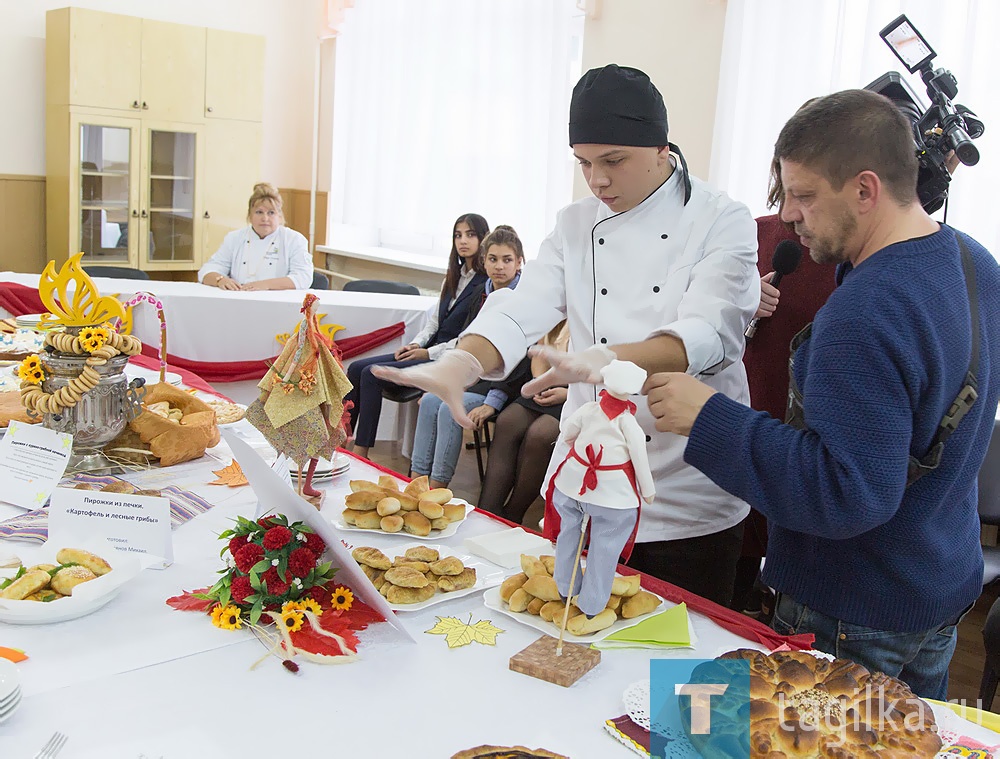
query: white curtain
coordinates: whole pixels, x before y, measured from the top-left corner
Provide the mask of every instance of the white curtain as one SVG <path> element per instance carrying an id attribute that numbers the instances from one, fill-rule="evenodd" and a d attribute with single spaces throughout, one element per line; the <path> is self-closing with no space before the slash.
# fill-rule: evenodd
<path id="1" fill-rule="evenodd" d="M 728 0 L 710 176 L 711 181 L 748 205 L 755 215 L 765 214 L 768 173 L 775 139 L 788 118 L 808 98 L 844 89 L 864 87 L 888 70 L 899 71 L 927 105 L 926 89 L 918 75 L 910 75 L 879 37 L 879 31 L 903 12 L 938 54 L 932 65 L 950 70 L 957 77 L 959 92 L 956 101 L 970 107 L 987 124 L 985 134 L 975 142 L 982 158 L 976 167 L 959 167 L 951 185 L 947 223 L 971 235 L 1000 258 L 1000 215 L 995 212 L 995 197 L 1000 175 L 1000 60 L 995 38 L 1000 26 L 1000 3 L 993 0 L 808 0 Z"/>
<path id="2" fill-rule="evenodd" d="M 584 19 L 572 0 L 357 0 L 337 38 L 334 102 L 330 244 L 376 246 L 448 257 L 453 221 L 468 212 L 483 214 L 491 226 L 508 223 L 518 231 L 530 257 L 553 224 L 557 210 L 571 201 L 574 164 L 567 142 L 568 102 L 579 73 Z"/>

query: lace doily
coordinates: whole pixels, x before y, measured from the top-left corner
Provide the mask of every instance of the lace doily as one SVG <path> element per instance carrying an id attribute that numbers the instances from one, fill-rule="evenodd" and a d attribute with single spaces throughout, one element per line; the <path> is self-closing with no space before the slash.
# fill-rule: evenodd
<path id="1" fill-rule="evenodd" d="M 642 680 L 629 685 L 623 694 L 623 699 L 628 716 L 634 723 L 647 730 L 655 733 L 665 739 L 664 759 L 698 759 L 701 755 L 697 752 L 684 733 L 676 728 L 652 721 L 650 715 L 651 694 L 649 680 Z M 661 683 L 656 687 L 673 688 L 667 683 Z"/>

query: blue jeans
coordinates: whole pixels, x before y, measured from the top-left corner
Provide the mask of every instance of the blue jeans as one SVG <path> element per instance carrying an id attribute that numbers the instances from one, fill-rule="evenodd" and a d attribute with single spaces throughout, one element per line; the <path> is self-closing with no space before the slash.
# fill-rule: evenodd
<path id="1" fill-rule="evenodd" d="M 875 629 L 841 621 L 805 606 L 784 594 L 779 594 L 772 623 L 773 629 L 782 634 L 812 633 L 816 636 L 815 648 L 840 658 L 850 659 L 873 671 L 879 671 L 902 680 L 919 697 L 947 701 L 948 668 L 957 643 L 957 625 L 968 609 L 956 619 L 929 630 L 914 632 L 899 632 Z"/>
<path id="2" fill-rule="evenodd" d="M 463 443 L 463 428 L 453 420 L 449 409 L 439 397 L 428 393 L 423 396 L 420 402 L 411 458 L 411 469 L 414 476 L 428 475 L 435 481 L 447 484 L 453 478 Z M 463 394 L 463 402 L 466 413 L 482 405 L 486 396 L 479 394 L 467 392 Z"/>

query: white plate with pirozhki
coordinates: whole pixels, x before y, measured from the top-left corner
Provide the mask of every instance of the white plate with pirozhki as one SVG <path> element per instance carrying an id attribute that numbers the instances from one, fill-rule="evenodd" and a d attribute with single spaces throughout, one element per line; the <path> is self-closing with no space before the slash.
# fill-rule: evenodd
<path id="1" fill-rule="evenodd" d="M 554 579 L 554 555 L 535 556 L 524 554 L 521 558 L 522 571 L 506 578 L 499 586 L 488 589 L 484 595 L 484 605 L 551 636 L 558 636 L 565 609 Z M 592 643 L 620 630 L 633 626 L 649 615 L 663 610 L 663 598 L 641 588 L 641 576 L 637 575 L 615 576 L 609 601 L 605 609 L 590 619 L 572 602 L 564 640 Z"/>
<path id="2" fill-rule="evenodd" d="M 375 547 L 361 546 L 352 550 L 352 556 L 377 589 L 387 600 L 394 611 L 415 611 L 456 598 L 480 592 L 500 584 L 504 578 L 504 570 L 467 554 L 454 551 L 446 546 L 424 543 L 400 544 L 387 553 Z"/>
<path id="3" fill-rule="evenodd" d="M 97 546 L 74 541 L 72 545 L 53 545 L 49 542 L 37 548 L 18 548 L 18 557 L 7 557 L 0 572 L 0 623 L 28 625 L 55 623 L 78 618 L 98 610 L 117 596 L 123 586 L 141 571 L 138 557 L 116 551 L 108 544 Z"/>
<path id="4" fill-rule="evenodd" d="M 332 522 L 337 529 L 348 531 L 373 531 L 420 540 L 436 540 L 454 535 L 474 507 L 463 500 L 455 498 L 449 488 L 428 489 L 426 476 L 416 478 L 400 490 L 394 477 L 382 475 L 377 482 L 363 480 L 350 480 L 351 493 L 345 498 L 344 509 Z"/>

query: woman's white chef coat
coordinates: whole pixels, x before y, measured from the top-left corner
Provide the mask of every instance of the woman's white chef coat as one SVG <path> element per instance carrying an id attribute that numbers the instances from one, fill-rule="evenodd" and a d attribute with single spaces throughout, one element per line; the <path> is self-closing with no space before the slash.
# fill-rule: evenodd
<path id="1" fill-rule="evenodd" d="M 231 278 L 240 284 L 275 278 L 288 277 L 294 282 L 296 289 L 309 289 L 313 280 L 313 267 L 306 238 L 299 233 L 283 225 L 266 237 L 260 238 L 249 225 L 245 228 L 228 233 L 219 249 L 198 271 L 198 280 L 202 281 L 207 272 L 215 272 Z"/>
<path id="2" fill-rule="evenodd" d="M 505 368 L 487 378 L 498 378 L 518 364 L 528 348 L 562 319 L 567 318 L 572 351 L 581 351 L 595 344 L 611 345 L 638 342 L 659 334 L 673 334 L 683 341 L 689 363 L 688 372 L 737 401 L 749 405 L 749 391 L 743 363 L 744 330 L 759 304 L 760 289 L 756 263 L 756 224 L 748 208 L 693 177 L 691 200 L 684 206 L 682 172 L 676 169 L 668 180 L 638 206 L 618 215 L 593 196 L 573 203 L 558 213 L 555 228 L 543 243 L 537 258 L 526 265 L 519 286 L 507 299 L 479 315 L 465 332 L 487 337 L 501 353 Z M 644 398 L 634 397 L 638 407 L 636 418 L 645 433 L 656 492 L 655 503 L 642 509 L 637 542 L 646 542 L 702 536 L 732 527 L 744 519 L 750 507 L 711 482 L 705 475 L 682 461 L 687 438 L 657 431 Z M 602 385 L 571 384 L 563 413 L 565 419 L 587 401 L 595 401 Z M 568 451 L 560 442 L 551 457 L 546 483 Z"/>

